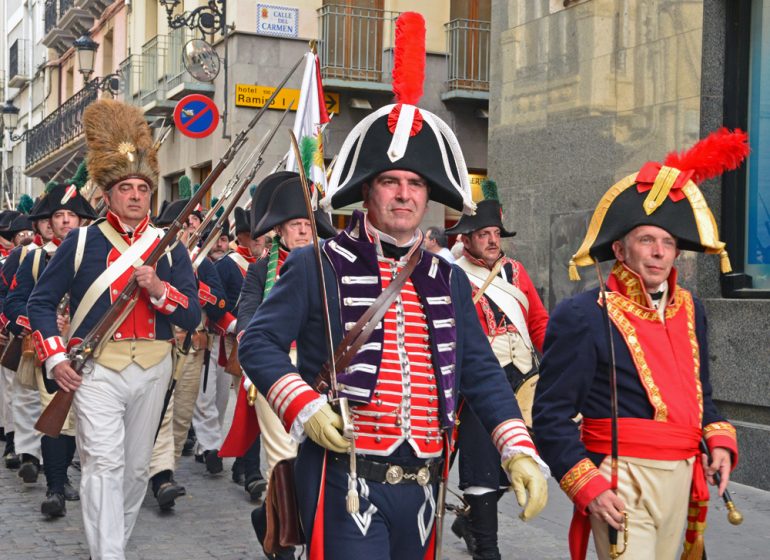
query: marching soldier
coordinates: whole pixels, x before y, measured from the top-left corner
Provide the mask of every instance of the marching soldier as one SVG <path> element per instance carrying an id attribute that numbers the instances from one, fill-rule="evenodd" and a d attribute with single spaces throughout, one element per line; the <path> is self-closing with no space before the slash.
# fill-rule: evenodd
<path id="1" fill-rule="evenodd" d="M 735 427 L 726 422 L 713 403 L 709 374 L 706 318 L 702 303 L 677 283 L 676 259 L 682 249 L 721 255 L 722 272 L 730 272 L 725 244 L 719 240 L 715 221 L 696 183 L 737 167 L 749 151 L 745 134 L 722 129 L 681 155 L 671 152 L 663 165 L 652 161 L 614 185 L 603 195 L 592 218 L 585 239 L 570 263 L 570 277 L 578 279 L 576 267 L 615 259 L 604 289 L 594 289 L 559 303 L 548 324 L 543 361 L 534 406 L 534 431 L 538 446 L 575 508 L 569 539 L 572 558 L 584 558 L 591 529 L 599 558 L 610 558 L 609 528 L 627 530 L 628 542 L 623 559 L 672 559 L 678 556 L 682 533 L 689 518 L 684 558 L 704 558 L 702 535 L 709 496 L 705 478 L 721 473 L 720 495 L 738 459 Z M 707 462 L 701 460 L 700 444 L 704 438 L 712 458 Z M 572 419 L 582 413 L 581 427 Z"/>
<path id="2" fill-rule="evenodd" d="M 506 230 L 502 221 L 502 211 L 494 182 L 488 180 L 481 186 L 486 198 L 478 204 L 475 215 L 463 215 L 455 226 L 447 230 L 447 234 L 461 234 L 464 250 L 463 256 L 455 262 L 468 275 L 478 318 L 495 355 L 503 369 L 514 392 L 525 423 L 531 427 L 531 411 L 538 365 L 537 352 L 541 352 L 548 315 L 529 276 L 521 263 L 503 254 L 500 239 L 513 237 L 516 233 Z M 465 516 L 459 515 L 452 527 L 456 534 L 465 538 L 475 560 L 499 560 L 497 510 L 497 502 L 508 485 L 506 476 L 499 467 L 499 452 L 485 436 L 483 426 L 470 406 L 460 406 L 458 434 L 460 487 L 470 509 L 465 528 Z"/>
<path id="3" fill-rule="evenodd" d="M 86 108 L 83 118 L 88 149 L 87 159 L 90 178 L 102 189 L 108 211 L 105 219 L 85 228 L 76 229 L 62 243 L 40 277 L 27 305 L 37 354 L 62 391 L 75 391 L 73 404 L 76 421 L 76 439 L 82 467 L 81 493 L 85 534 L 93 559 L 122 559 L 146 491 L 150 458 L 172 367 L 173 325 L 193 331 L 201 319 L 191 262 L 184 247 L 175 246 L 152 267 L 142 265 L 163 233 L 149 224 L 151 196 L 158 179 L 157 157 L 150 130 L 139 109 L 115 101 L 99 100 Z M 133 276 L 138 286 L 136 301 L 121 324 L 115 324 L 81 377 L 69 364 L 65 342 L 57 328 L 56 311 L 63 296 L 69 292 L 71 317 L 69 331 L 70 343 L 80 340 L 90 332 Z"/>
<path id="4" fill-rule="evenodd" d="M 31 390 L 27 390 L 19 385 L 15 371 L 1 365 L 2 375 L 2 391 L 6 425 L 6 442 L 4 457 L 6 468 L 17 469 L 21 466 L 20 454 L 27 454 L 25 467 L 26 479 L 30 482 L 36 482 L 39 469 L 39 441 L 31 427 L 39 412 L 39 401 Z M 4 262 L 0 276 L 0 305 L 4 305 L 7 295 L 13 284 L 19 265 L 31 250 L 41 246 L 44 242 L 40 233 L 35 234 L 35 226 L 25 213 L 15 212 L 11 217 L 8 227 L 0 232 L 0 236 L 13 242 L 14 248 Z M 41 218 L 37 227 L 50 239 L 50 226 L 47 220 Z M 0 313 L 0 327 L 3 331 L 8 332 L 10 320 Z M 16 444 L 16 431 L 17 425 L 21 434 L 19 447 Z"/>
<path id="5" fill-rule="evenodd" d="M 409 54 L 397 43 L 395 59 L 404 65 L 393 71 L 398 103 L 381 108 L 360 122 L 345 140 L 323 204 L 334 209 L 362 200 L 368 213 L 354 212 L 348 228 L 322 245 L 323 284 L 318 274 L 313 247 L 295 248 L 282 267 L 281 276 L 245 331 L 240 348 L 241 365 L 285 426 L 301 444 L 296 462 L 296 484 L 302 522 L 311 557 L 341 560 L 375 557 L 413 560 L 422 559 L 441 534 L 433 530 L 440 485 L 455 419 L 457 393 L 462 390 L 495 442 L 527 519 L 537 514 L 546 503 L 548 469 L 539 458 L 518 411 L 512 391 L 479 326 L 466 277 L 444 260 L 421 250 L 422 235 L 418 227 L 430 200 L 472 213 L 473 208 L 463 155 L 451 129 L 435 115 L 415 106 L 421 94 L 420 82 L 404 77 L 403 68 L 424 68 L 424 51 Z M 380 324 L 336 376 L 337 396 L 351 400 L 355 437 L 352 442 L 342 436 L 343 418 L 334 411 L 323 388 L 336 380 L 317 377 L 330 353 L 323 343 L 326 319 L 337 344 L 369 307 L 385 313 Z M 399 17 L 395 36 L 423 43 L 425 30 L 422 15 L 407 12 Z M 290 362 L 288 350 L 297 341 L 297 367 Z M 322 293 L 328 301 L 331 317 L 324 317 Z M 392 282 L 401 287 L 384 292 Z"/>
<path id="6" fill-rule="evenodd" d="M 27 302 L 34 287 L 48 263 L 68 233 L 79 227 L 82 220 L 92 220 L 96 218 L 94 210 L 78 192 L 83 183 L 75 178 L 62 184 L 50 183 L 30 218 L 38 223 L 44 219 L 49 222 L 53 237 L 39 248 L 30 252 L 20 265 L 15 275 L 14 286 L 5 301 L 4 314 L 10 321 L 9 327 L 16 336 L 29 336 L 30 328 L 27 309 Z M 58 439 L 43 434 L 39 442 L 47 486 L 46 497 L 41 505 L 41 512 L 50 517 L 60 517 L 66 514 L 65 500 L 79 500 L 78 492 L 70 485 L 67 473 L 76 449 L 73 420 L 71 411 Z M 57 388 L 54 382 L 44 380 L 43 373 L 34 353 L 28 356 L 25 350 L 16 378 L 21 379 L 23 370 L 31 372 L 32 378 L 20 384 L 26 389 L 32 385 L 37 402 L 34 407 L 30 406 L 36 413 L 28 419 L 28 429 L 35 434 L 33 425 L 42 409 L 50 402 Z M 68 318 L 66 304 L 58 310 L 59 333 L 65 336 Z M 36 474 L 39 463 L 30 459 L 22 461 L 21 476 L 25 467 Z"/>
<path id="7" fill-rule="evenodd" d="M 271 231 L 275 231 L 268 256 L 249 266 L 240 299 L 237 329 L 240 337 L 263 300 L 269 293 L 280 275 L 282 266 L 291 251 L 312 243 L 311 228 L 303 198 L 301 181 L 296 173 L 283 171 L 270 175 L 264 179 L 255 192 L 252 207 L 252 221 L 256 223 L 253 233 L 253 237 L 260 237 Z M 230 432 L 223 448 L 224 453 L 228 442 L 248 442 L 258 430 L 267 461 L 266 475 L 268 479 L 275 464 L 279 461 L 295 458 L 298 446 L 284 428 L 280 420 L 263 396 L 257 392 L 254 400 L 255 416 L 236 413 Z M 259 471 L 259 463 L 254 464 L 246 454 L 246 488 L 251 494 L 264 492 L 265 484 Z M 261 545 L 266 531 L 265 505 L 253 510 L 252 522 Z M 315 211 L 319 237 L 328 238 L 336 234 L 326 214 L 320 211 Z M 246 376 L 241 387 L 238 404 L 242 403 L 246 393 L 252 384 Z M 293 558 L 293 551 L 284 551 L 269 558 Z M 241 425 L 235 421 L 244 418 L 255 420 L 249 426 Z M 290 352 L 291 363 L 296 363 L 296 349 L 292 348 Z"/>

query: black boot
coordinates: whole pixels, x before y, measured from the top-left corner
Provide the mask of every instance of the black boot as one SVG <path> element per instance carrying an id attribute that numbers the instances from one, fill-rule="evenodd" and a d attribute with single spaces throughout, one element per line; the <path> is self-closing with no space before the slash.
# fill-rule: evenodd
<path id="1" fill-rule="evenodd" d="M 187 437 L 183 446 L 182 453 L 183 456 L 189 456 L 193 454 L 193 449 L 196 443 L 196 435 L 193 427 L 190 426 Z"/>
<path id="2" fill-rule="evenodd" d="M 211 474 L 217 474 L 221 473 L 223 469 L 223 465 L 222 458 L 218 456 L 219 451 L 217 448 L 213 450 L 208 450 L 204 451 L 203 456 L 204 462 L 206 466 L 207 471 Z"/>
<path id="3" fill-rule="evenodd" d="M 21 462 L 19 456 L 15 453 L 14 432 L 6 432 L 6 443 L 4 453 L 4 459 L 6 468 L 11 469 L 19 469 Z"/>
<path id="4" fill-rule="evenodd" d="M 61 493 L 48 491 L 45 498 L 41 505 L 41 513 L 50 517 L 63 517 L 66 513 L 66 505 L 64 495 Z"/>
<path id="5" fill-rule="evenodd" d="M 175 505 L 175 499 L 185 493 L 184 488 L 178 485 L 173 479 L 173 473 L 169 470 L 164 470 L 154 475 L 151 479 L 153 493 L 157 500 L 161 511 L 170 511 Z"/>
<path id="6" fill-rule="evenodd" d="M 469 528 L 475 542 L 475 548 L 473 554 L 473 560 L 502 560 L 498 547 L 498 527 L 497 512 L 498 492 L 491 491 L 482 495 L 475 495 L 465 494 L 464 498 L 470 507 L 469 522 Z"/>
<path id="7" fill-rule="evenodd" d="M 236 457 L 231 469 L 232 473 L 232 481 L 238 485 L 245 484 L 246 477 L 244 461 L 241 457 Z"/>
<path id="8" fill-rule="evenodd" d="M 29 484 L 37 482 L 39 471 L 40 473 L 40 462 L 38 458 L 32 455 L 26 454 L 22 454 L 20 458 L 21 460 L 21 464 L 18 472 L 18 476 L 21 477 L 24 482 Z"/>
<path id="9" fill-rule="evenodd" d="M 454 521 L 451 526 L 452 532 L 459 538 L 464 541 L 469 554 L 473 556 L 475 549 L 475 541 L 470 529 L 469 512 L 458 512 Z"/>

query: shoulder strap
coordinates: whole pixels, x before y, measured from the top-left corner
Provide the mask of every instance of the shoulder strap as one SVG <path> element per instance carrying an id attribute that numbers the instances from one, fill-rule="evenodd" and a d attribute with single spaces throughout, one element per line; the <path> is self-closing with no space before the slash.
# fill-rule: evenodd
<path id="1" fill-rule="evenodd" d="M 335 371 L 342 371 L 347 367 L 360 348 L 370 337 L 407 280 L 415 269 L 422 255 L 422 250 L 418 249 L 413 252 L 406 265 L 370 306 L 348 332 L 335 350 L 334 357 Z M 326 393 L 329 388 L 331 364 L 328 360 L 314 381 L 314 388 L 321 393 Z"/>
<path id="2" fill-rule="evenodd" d="M 141 258 L 157 238 L 157 230 L 148 228 L 142 236 L 133 244 L 129 246 L 106 221 L 97 226 L 112 244 L 113 239 L 105 231 L 112 231 L 119 242 L 112 245 L 122 253 L 120 257 L 103 271 L 91 285 L 82 298 L 72 318 L 69 332 L 74 334 L 92 307 L 103 293 L 130 267 L 139 267 L 145 261 Z M 118 243 L 125 247 L 125 251 L 122 251 Z M 102 228 L 103 224 L 107 224 L 107 228 Z"/>
<path id="3" fill-rule="evenodd" d="M 32 269 L 32 273 L 33 281 L 36 283 L 38 279 L 40 264 L 42 256 L 44 251 L 42 249 L 35 252 L 33 256 Z"/>
<path id="4" fill-rule="evenodd" d="M 74 275 L 76 275 L 81 265 L 84 254 L 87 235 L 87 226 L 83 226 L 78 228 L 76 249 L 74 263 Z"/>

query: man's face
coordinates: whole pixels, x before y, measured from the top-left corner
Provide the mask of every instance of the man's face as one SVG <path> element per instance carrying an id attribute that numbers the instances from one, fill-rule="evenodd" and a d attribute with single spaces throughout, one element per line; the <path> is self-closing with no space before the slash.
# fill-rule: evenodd
<path id="1" fill-rule="evenodd" d="M 612 248 L 616 258 L 641 277 L 646 289 L 650 291 L 656 291 L 662 283 L 668 279 L 679 251 L 677 247 L 676 239 L 665 230 L 656 226 L 645 225 L 635 228 L 622 239 L 614 242 Z"/>
<path id="2" fill-rule="evenodd" d="M 202 222 L 198 217 L 198 216 L 194 214 L 190 214 L 187 219 L 185 223 L 185 229 L 190 232 L 194 232 L 198 228 Z"/>
<path id="3" fill-rule="evenodd" d="M 501 232 L 499 227 L 491 226 L 473 232 L 468 235 L 462 235 L 462 241 L 465 249 L 474 257 L 483 261 L 490 269 L 494 264 L 502 255 L 501 244 Z"/>
<path id="4" fill-rule="evenodd" d="M 105 198 L 108 207 L 122 222 L 131 227 L 135 227 L 148 215 L 150 207 L 152 190 L 145 180 L 138 178 L 130 178 L 117 183 L 106 193 Z"/>
<path id="5" fill-rule="evenodd" d="M 425 236 L 423 245 L 426 250 L 434 253 L 438 253 L 441 248 L 435 240 L 431 236 L 433 232 L 427 232 Z"/>
<path id="6" fill-rule="evenodd" d="M 406 243 L 411 239 L 420 223 L 427 209 L 429 190 L 427 183 L 420 175 L 409 171 L 399 170 L 391 170 L 379 174 L 370 183 L 363 186 L 364 207 L 368 210 L 368 218 L 375 227 L 394 238 L 400 243 Z"/>
<path id="7" fill-rule="evenodd" d="M 31 230 L 23 230 L 14 235 L 13 242 L 14 246 L 22 245 L 22 246 L 30 244 L 33 240 L 34 236 L 34 232 Z"/>
<path id="8" fill-rule="evenodd" d="M 255 257 L 260 258 L 264 252 L 266 247 L 266 237 L 267 236 L 263 235 L 251 240 L 250 241 L 251 252 Z"/>
<path id="9" fill-rule="evenodd" d="M 221 235 L 214 244 L 209 254 L 212 260 L 218 260 L 224 256 L 230 249 L 229 244 L 230 241 L 228 235 Z"/>
<path id="10" fill-rule="evenodd" d="M 36 228 L 42 239 L 46 242 L 50 241 L 53 238 L 54 234 L 50 220 L 46 218 L 34 221 Z"/>
<path id="11" fill-rule="evenodd" d="M 51 228 L 55 237 L 62 240 L 72 229 L 79 227 L 81 219 L 73 211 L 62 209 L 53 213 L 50 219 Z"/>
<path id="12" fill-rule="evenodd" d="M 310 220 L 303 218 L 297 218 L 279 224 L 275 229 L 277 234 L 280 236 L 282 244 L 290 251 L 296 248 L 308 245 L 312 242 L 312 234 Z"/>

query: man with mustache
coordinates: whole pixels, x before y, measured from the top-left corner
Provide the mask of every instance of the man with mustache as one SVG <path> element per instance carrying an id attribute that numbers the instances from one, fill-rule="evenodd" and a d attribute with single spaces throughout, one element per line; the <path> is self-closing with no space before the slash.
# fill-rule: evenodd
<path id="1" fill-rule="evenodd" d="M 502 220 L 502 208 L 497 198 L 497 188 L 493 181 L 487 180 L 481 185 L 486 199 L 478 203 L 475 216 L 463 215 L 455 226 L 447 230 L 447 234 L 461 234 L 464 251 L 463 256 L 455 262 L 467 274 L 472 286 L 477 315 L 486 336 L 515 394 L 526 425 L 531 427 L 531 410 L 538 366 L 537 353 L 541 351 L 548 315 L 534 286 L 522 264 L 502 252 L 501 239 L 515 237 L 515 232 L 507 231 Z M 507 478 L 499 466 L 499 452 L 485 436 L 483 426 L 470 406 L 461 405 L 458 433 L 460 487 L 470 508 L 468 516 L 458 515 L 451 529 L 463 538 L 474 560 L 499 560 L 497 510 L 498 501 L 508 487 Z"/>

